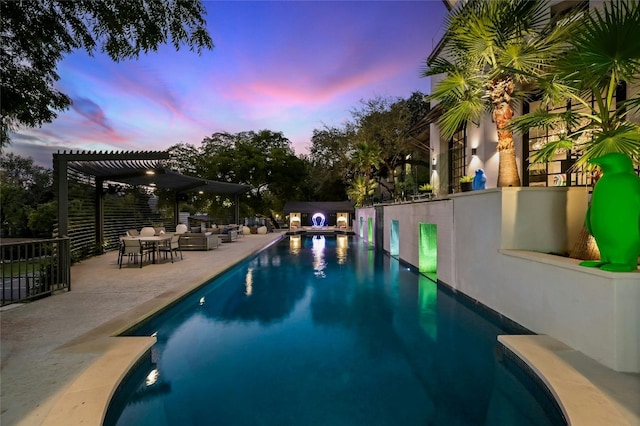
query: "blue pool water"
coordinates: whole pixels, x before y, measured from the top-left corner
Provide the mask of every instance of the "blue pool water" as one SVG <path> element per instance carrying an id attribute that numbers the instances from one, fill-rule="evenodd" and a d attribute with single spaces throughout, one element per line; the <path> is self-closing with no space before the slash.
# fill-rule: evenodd
<path id="1" fill-rule="evenodd" d="M 273 246 L 237 266 L 154 319 L 131 331 L 132 336 L 156 334 L 158 340 L 149 357 L 143 360 L 117 392 L 107 414 L 106 425 L 332 425 L 553 425 L 565 423 L 548 396 L 499 349 L 496 336 L 507 331 L 416 271 L 350 237 L 295 237 Z"/>

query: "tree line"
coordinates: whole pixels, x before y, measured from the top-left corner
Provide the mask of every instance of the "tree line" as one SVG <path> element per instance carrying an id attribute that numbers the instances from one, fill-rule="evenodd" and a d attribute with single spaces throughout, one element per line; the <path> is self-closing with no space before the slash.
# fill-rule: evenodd
<path id="1" fill-rule="evenodd" d="M 242 216 L 281 217 L 286 201 L 341 201 L 351 199 L 358 203 L 364 202 L 357 183 L 366 178 L 370 189 L 383 183 L 377 193 L 390 198 L 397 197 L 408 189 L 404 173 L 397 173 L 406 164 L 423 165 L 423 180 L 428 181 L 428 151 L 411 143 L 407 133 L 429 109 L 423 93 L 416 92 L 406 99 L 379 96 L 369 100 L 363 100 L 351 109 L 351 118 L 340 126 L 324 126 L 313 131 L 308 154 L 296 155 L 291 142 L 283 133 L 267 129 L 245 131 L 237 133 L 219 132 L 206 137 L 198 144 L 178 143 L 168 148 L 170 159 L 167 164 L 169 168 L 180 173 L 216 181 L 250 185 L 252 189 L 242 196 L 240 206 Z M 57 210 L 54 199 L 52 170 L 35 164 L 32 158 L 25 158 L 6 151 L 0 154 L 0 198 L 2 202 L 0 221 L 3 236 L 34 237 L 48 237 L 52 235 Z M 233 201 L 222 196 L 207 194 L 190 194 L 181 204 L 181 209 L 193 213 L 204 213 L 214 217 L 224 217 Z M 175 195 L 167 190 L 157 189 L 160 210 L 172 215 Z M 415 175 L 410 175 L 410 188 L 414 187 Z"/>

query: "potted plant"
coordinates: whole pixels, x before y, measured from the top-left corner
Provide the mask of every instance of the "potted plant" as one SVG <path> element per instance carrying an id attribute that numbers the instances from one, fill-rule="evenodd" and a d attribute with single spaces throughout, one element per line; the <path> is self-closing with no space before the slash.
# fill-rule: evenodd
<path id="1" fill-rule="evenodd" d="M 460 183 L 461 191 L 464 192 L 471 191 L 472 189 L 472 184 L 474 177 L 473 175 L 465 175 L 460 178 Z"/>
<path id="2" fill-rule="evenodd" d="M 432 193 L 433 189 L 433 185 L 429 184 L 431 183 L 426 183 L 424 184 L 419 186 L 419 191 L 423 193 Z"/>

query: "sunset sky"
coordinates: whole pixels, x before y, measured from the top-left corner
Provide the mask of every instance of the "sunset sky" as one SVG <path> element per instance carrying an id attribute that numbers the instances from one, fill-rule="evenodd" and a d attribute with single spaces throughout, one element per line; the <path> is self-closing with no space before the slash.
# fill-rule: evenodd
<path id="1" fill-rule="evenodd" d="M 38 129 L 23 129 L 12 136 L 11 152 L 32 157 L 40 165 L 52 167 L 52 153 L 61 150 L 163 150 L 176 143 L 186 143 L 199 146 L 204 137 L 219 131 L 236 132 L 267 129 L 280 132 L 291 141 L 297 153 L 305 153 L 313 131 L 325 125 L 339 126 L 351 117 L 350 110 L 359 106 L 359 102 L 376 96 L 407 97 L 415 90 L 429 93 L 429 79 L 420 77 L 420 68 L 441 37 L 446 9 L 441 0 L 421 1 L 286 1 L 205 1 L 206 19 L 215 47 L 199 56 L 185 48 L 177 52 L 169 45 L 136 60 L 114 63 L 101 53 L 91 57 L 81 52 L 69 55 L 59 65 L 59 88 L 73 100 L 73 105 L 53 122 Z"/>

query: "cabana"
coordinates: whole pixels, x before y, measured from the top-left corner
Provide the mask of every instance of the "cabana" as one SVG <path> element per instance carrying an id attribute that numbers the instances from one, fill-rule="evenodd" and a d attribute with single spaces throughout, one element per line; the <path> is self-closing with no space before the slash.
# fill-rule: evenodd
<path id="1" fill-rule="evenodd" d="M 338 228 L 350 228 L 351 218 L 355 212 L 354 203 L 349 201 L 327 202 L 303 202 L 293 201 L 286 203 L 283 209 L 285 215 L 289 215 L 289 225 L 290 229 L 295 229 L 304 226 L 308 226 L 320 228 L 326 226 L 335 226 Z"/>

